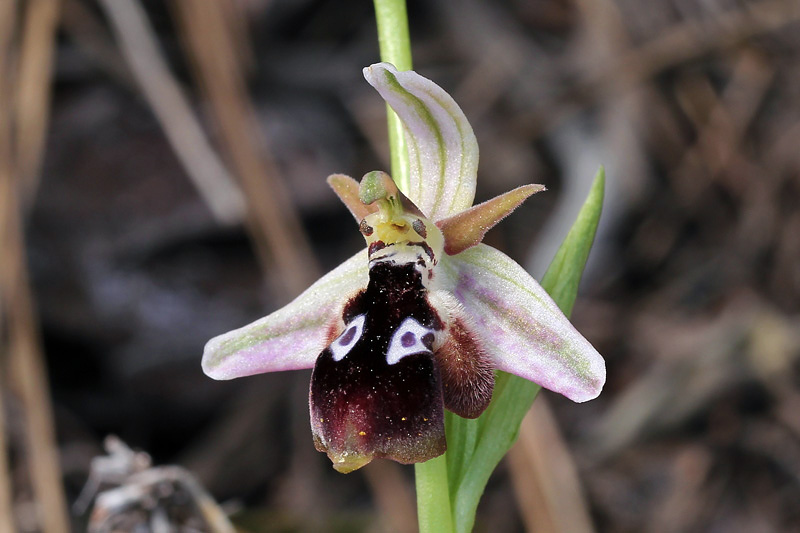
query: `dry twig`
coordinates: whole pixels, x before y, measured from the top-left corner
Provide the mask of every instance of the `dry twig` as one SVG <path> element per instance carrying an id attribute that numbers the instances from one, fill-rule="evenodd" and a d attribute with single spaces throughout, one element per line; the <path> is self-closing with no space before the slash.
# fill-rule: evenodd
<path id="1" fill-rule="evenodd" d="M 20 194 L 34 177 L 39 167 L 48 113 L 49 76 L 55 17 L 58 5 L 54 2 L 30 2 L 21 40 L 20 56 L 15 63 L 12 53 L 15 45 L 13 37 L 14 3 L 4 2 L 0 22 L 0 109 L 9 114 L 0 118 L 0 236 L 0 248 L 3 252 L 3 260 L 0 264 L 0 308 L 4 309 L 3 324 L 7 333 L 0 347 L 9 369 L 13 391 L 19 395 L 25 416 L 25 455 L 35 496 L 38 524 L 45 533 L 65 533 L 70 529 L 62 483 L 49 391 L 26 266 L 22 229 L 22 212 Z M 16 115 L 16 131 L 10 112 L 12 101 L 19 102 Z M 30 92 L 25 94 L 14 94 L 8 80 L 17 80 L 16 90 Z M 0 505 L 8 507 L 7 496 L 2 495 Z M 0 480 L 4 490 L 8 490 L 9 482 Z M 14 65 L 20 69 L 18 73 L 11 72 Z M 0 476 L 6 477 L 4 464 Z M 10 518 L 14 513 L 1 515 Z"/>
<path id="2" fill-rule="evenodd" d="M 55 46 L 56 29 L 60 10 L 60 0 L 30 0 L 22 4 L 26 7 L 19 51 L 19 69 L 14 103 L 16 135 L 16 171 L 22 187 L 21 193 L 26 204 L 31 200 L 36 190 L 49 119 L 50 82 Z"/>
<path id="3" fill-rule="evenodd" d="M 8 63 L 10 59 L 13 43 L 14 22 L 16 15 L 16 7 L 14 1 L 0 2 L 0 193 L 10 178 L 12 170 L 10 166 L 11 146 L 11 122 L 10 106 L 6 105 L 10 100 L 9 92 L 11 88 L 7 77 L 2 75 L 9 70 Z M 8 358 L 4 328 L 7 303 L 0 292 L 0 454 L 0 515 L 0 533 L 14 533 L 12 483 L 6 450 L 8 445 L 6 434 L 6 420 L 4 402 L 4 395 L 8 381 L 5 374 L 6 362 Z M 0 196 L 0 222 L 5 223 L 6 217 L 4 199 Z M 0 225 L 0 251 L 4 243 L 6 230 L 5 225 Z"/>
<path id="4" fill-rule="evenodd" d="M 508 457 L 511 466 L 509 470 L 515 488 L 514 493 L 527 530 L 539 533 L 590 533 L 594 531 L 575 465 L 557 426 L 555 419 L 545 398 L 541 394 L 521 423 L 519 440 L 510 451 Z"/>
<path id="5" fill-rule="evenodd" d="M 68 521 L 54 428 L 54 422 L 49 394 L 49 386 L 45 371 L 27 272 L 25 266 L 25 255 L 21 231 L 21 213 L 16 184 L 10 174 L 6 173 L 0 179 L 0 200 L 3 204 L 0 210 L 0 227 L 3 231 L 1 248 L 4 252 L 0 282 L 8 334 L 6 349 L 10 359 L 10 367 L 13 387 L 22 400 L 26 421 L 26 456 L 34 489 L 38 499 L 38 515 L 44 531 L 58 533 L 69 531 Z"/>
<path id="6" fill-rule="evenodd" d="M 235 39 L 231 35 L 221 3 L 177 0 L 173 2 L 199 79 L 208 99 L 221 135 L 220 140 L 247 194 L 248 213 L 251 217 L 251 230 L 264 259 L 278 266 L 281 280 L 292 296 L 306 288 L 317 276 L 316 262 L 285 188 L 279 178 L 277 169 L 267 152 L 262 133 L 254 119 L 256 112 L 248 96 L 243 72 L 236 55 Z"/>
<path id="7" fill-rule="evenodd" d="M 230 224 L 241 220 L 244 201 L 242 195 L 209 143 L 179 86 L 159 53 L 156 38 L 141 7 L 133 0 L 103 0 L 99 2 L 104 8 L 124 55 L 173 148 L 201 196 L 219 222 Z"/>

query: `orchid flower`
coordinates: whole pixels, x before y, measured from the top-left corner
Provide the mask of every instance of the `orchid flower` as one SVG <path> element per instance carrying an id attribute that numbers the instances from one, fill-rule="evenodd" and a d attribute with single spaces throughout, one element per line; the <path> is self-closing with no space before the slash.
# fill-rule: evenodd
<path id="1" fill-rule="evenodd" d="M 385 172 L 369 172 L 359 183 L 344 175 L 329 176 L 328 183 L 353 214 L 368 246 L 313 284 L 290 304 L 251 324 L 211 339 L 206 345 L 202 363 L 205 373 L 215 379 L 228 379 L 267 372 L 313 368 L 309 399 L 312 432 L 316 448 L 327 453 L 337 471 L 350 472 L 381 456 L 404 463 L 423 462 L 445 452 L 444 408 L 466 418 L 477 418 L 491 402 L 495 368 L 519 376 L 580 402 L 597 397 L 605 381 L 605 366 L 602 357 L 574 327 L 535 280 L 521 266 L 496 249 L 481 243 L 483 234 L 543 186 L 525 185 L 474 207 L 479 146 L 462 110 L 442 88 L 412 71 L 399 72 L 387 62 L 364 68 L 366 78 L 404 123 L 411 173 L 407 190 L 400 191 Z"/>

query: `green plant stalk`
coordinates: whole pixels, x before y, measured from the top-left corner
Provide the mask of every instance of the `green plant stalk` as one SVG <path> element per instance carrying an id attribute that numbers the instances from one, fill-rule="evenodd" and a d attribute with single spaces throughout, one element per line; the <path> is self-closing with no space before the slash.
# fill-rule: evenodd
<path id="1" fill-rule="evenodd" d="M 419 529 L 420 533 L 450 533 L 454 531 L 453 527 L 451 507 L 451 498 L 448 488 L 447 474 L 448 476 L 446 454 L 415 465 L 415 476 Z"/>
<path id="2" fill-rule="evenodd" d="M 416 486 L 419 528 L 421 532 L 440 533 L 451 533 L 453 528 L 448 479 L 447 461 L 445 455 L 415 466 L 415 480 Z M 405 0 L 374 0 L 381 60 L 392 64 L 400 71 L 412 69 L 412 61 L 406 4 Z M 403 126 L 396 114 L 387 104 L 388 129 L 391 158 L 391 174 L 399 189 L 407 194 L 410 188 L 409 166 Z"/>
<path id="3" fill-rule="evenodd" d="M 374 0 L 376 16 L 381 61 L 393 64 L 399 71 L 412 70 L 412 59 L 408 23 L 405 0 Z M 398 187 L 404 194 L 408 194 L 410 187 L 409 164 L 407 154 L 403 125 L 392 109 L 387 105 L 388 132 L 391 155 L 391 174 Z"/>

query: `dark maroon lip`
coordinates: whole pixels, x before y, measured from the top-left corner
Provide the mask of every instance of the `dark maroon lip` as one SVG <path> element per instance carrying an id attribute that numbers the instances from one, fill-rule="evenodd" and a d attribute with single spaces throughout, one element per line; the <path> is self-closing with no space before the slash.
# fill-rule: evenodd
<path id="1" fill-rule="evenodd" d="M 352 320 L 364 314 L 363 332 L 347 353 L 338 361 L 334 359 L 331 348 L 325 348 L 318 358 L 313 371 L 310 389 L 310 407 L 312 427 L 317 448 L 328 453 L 334 462 L 343 457 L 360 457 L 358 464 L 374 457 L 386 457 L 405 463 L 418 462 L 440 455 L 445 450 L 443 394 L 440 375 L 433 351 L 427 350 L 406 354 L 391 365 L 386 359 L 392 337 L 405 320 L 412 318 L 425 330 L 440 332 L 445 325 L 429 302 L 416 262 L 399 264 L 389 261 L 371 263 L 367 289 L 354 297 L 346 306 L 343 318 L 347 322 L 340 340 L 347 342 Z M 407 343 L 413 346 L 419 339 L 426 348 L 432 347 L 433 333 L 428 339 L 425 333 L 422 339 L 407 337 Z"/>
<path id="2" fill-rule="evenodd" d="M 448 316 L 445 323 L 430 302 L 418 263 L 423 257 L 404 263 L 396 263 L 390 254 L 370 262 L 368 287 L 350 299 L 343 313 L 345 326 L 331 346 L 322 351 L 315 364 L 310 387 L 310 409 L 312 430 L 317 449 L 328 453 L 338 470 L 347 471 L 359 468 L 375 457 L 384 457 L 405 463 L 424 461 L 440 455 L 446 448 L 443 414 L 445 407 L 466 418 L 478 417 L 490 401 L 494 384 L 494 376 L 489 359 L 462 319 Z M 432 348 L 438 334 L 444 340 L 435 352 Z"/>

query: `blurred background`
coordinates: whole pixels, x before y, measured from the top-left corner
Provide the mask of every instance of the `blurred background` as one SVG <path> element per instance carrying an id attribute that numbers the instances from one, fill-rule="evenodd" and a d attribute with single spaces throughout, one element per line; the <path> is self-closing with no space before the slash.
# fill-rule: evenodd
<path id="1" fill-rule="evenodd" d="M 128 473 L 147 468 L 147 458 L 116 447 L 116 459 L 96 463 L 89 489 L 79 498 L 107 434 L 151 455 L 154 465 L 182 465 L 203 486 L 242 531 L 415 531 L 413 469 L 380 460 L 345 477 L 312 447 L 307 410 L 308 372 L 290 372 L 215 383 L 200 372 L 201 349 L 208 338 L 243 325 L 285 304 L 318 277 L 364 245 L 351 216 L 324 183 L 330 173 L 354 175 L 389 167 L 383 102 L 361 77 L 361 68 L 379 60 L 372 3 L 325 0 L 167 0 L 2 0 L 0 7 L 0 447 L 9 449 L 0 466 L 0 529 L 55 532 L 86 529 L 96 481 L 101 491 L 128 483 Z M 520 441 L 490 481 L 476 521 L 476 531 L 597 532 L 786 532 L 800 529 L 800 3 L 795 0 L 461 0 L 408 1 L 415 69 L 453 94 L 472 124 L 481 147 L 478 202 L 528 182 L 544 183 L 549 191 L 536 195 L 486 237 L 540 277 L 578 210 L 598 165 L 605 165 L 608 179 L 603 219 L 572 320 L 607 359 L 608 383 L 599 399 L 580 406 L 544 391 L 523 425 Z M 119 532 L 159 520 L 183 531 L 210 531 L 193 502 L 202 492 L 185 481 L 166 491 L 127 496 L 136 504 L 118 518 Z"/>

